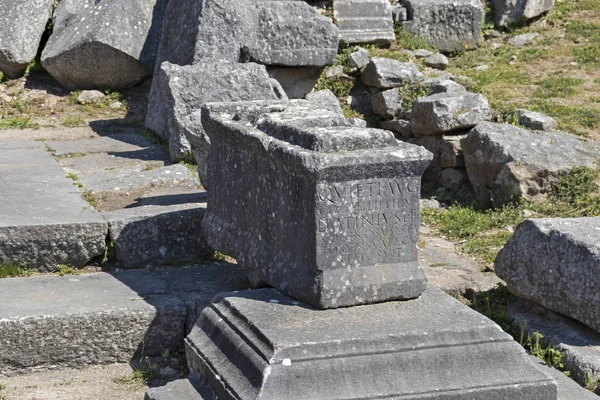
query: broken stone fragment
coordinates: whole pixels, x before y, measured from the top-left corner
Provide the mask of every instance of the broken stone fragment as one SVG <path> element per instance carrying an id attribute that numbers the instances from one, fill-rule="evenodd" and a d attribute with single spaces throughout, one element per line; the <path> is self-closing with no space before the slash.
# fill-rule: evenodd
<path id="1" fill-rule="evenodd" d="M 523 199 L 531 201 L 540 201 L 546 198 L 554 183 L 565 173 L 569 172 L 576 166 L 597 167 L 597 161 L 600 157 L 600 147 L 594 143 L 566 133 L 525 130 L 512 125 L 483 122 L 476 125 L 461 142 L 467 173 L 480 203 L 484 206 L 498 206 Z"/>
<path id="2" fill-rule="evenodd" d="M 479 122 L 489 120 L 491 117 L 490 109 L 486 99 L 482 94 L 453 92 L 441 93 L 425 97 L 419 98 L 414 103 L 410 119 L 413 132 L 416 136 L 421 136 L 436 135 L 463 130 L 473 127 Z"/>
<path id="3" fill-rule="evenodd" d="M 551 131 L 555 130 L 558 126 L 557 121 L 551 117 L 547 115 L 540 113 L 523 109 L 518 109 L 517 111 L 518 123 L 523 126 L 530 129 L 534 130 Z"/>
<path id="4" fill-rule="evenodd" d="M 391 59 L 378 57 L 373 57 L 361 75 L 361 79 L 364 85 L 376 88 L 387 89 L 401 86 L 405 84 L 421 81 L 423 77 L 414 64 L 406 62 L 402 62 Z"/>

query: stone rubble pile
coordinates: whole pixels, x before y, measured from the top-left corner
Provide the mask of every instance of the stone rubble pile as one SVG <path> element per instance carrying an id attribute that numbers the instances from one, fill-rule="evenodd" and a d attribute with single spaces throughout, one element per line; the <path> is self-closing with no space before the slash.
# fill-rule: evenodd
<path id="1" fill-rule="evenodd" d="M 367 50 L 359 48 L 348 57 L 358 79 L 351 94 L 350 105 L 367 115 L 375 115 L 379 120 L 379 127 L 394 132 L 398 139 L 422 146 L 434 154 L 433 160 L 424 174 L 424 179 L 436 182 L 447 189 L 457 189 L 471 184 L 481 206 L 497 206 L 522 200 L 543 201 L 559 178 L 577 166 L 595 168 L 600 157 L 600 147 L 592 141 L 561 132 L 555 132 L 557 125 L 555 120 L 543 114 L 522 109 L 517 112 L 519 123 L 530 130 L 507 124 L 491 123 L 492 115 L 487 99 L 481 94 L 468 92 L 451 74 L 442 73 L 436 77 L 426 79 L 414 63 L 378 57 L 369 58 Z M 410 57 L 430 57 L 436 54 L 423 50 L 410 51 Z"/>

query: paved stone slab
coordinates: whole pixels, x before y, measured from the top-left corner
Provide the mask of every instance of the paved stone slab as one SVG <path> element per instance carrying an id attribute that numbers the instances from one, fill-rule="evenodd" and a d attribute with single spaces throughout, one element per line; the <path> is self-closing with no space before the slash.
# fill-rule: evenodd
<path id="1" fill-rule="evenodd" d="M 160 355 L 164 349 L 175 349 L 180 346 L 185 334 L 191 328 L 189 318 L 196 318 L 200 310 L 219 292 L 249 288 L 242 268 L 227 264 L 214 264 L 201 267 L 127 271 L 108 273 L 0 279 L 0 342 L 0 376 L 27 373 L 40 370 L 128 361 L 142 353 L 147 356 Z"/>
<path id="2" fill-rule="evenodd" d="M 126 168 L 132 170 L 149 170 L 165 166 L 170 164 L 169 155 L 165 150 L 157 146 L 147 148 L 143 148 L 138 150 L 102 153 L 88 153 L 84 155 L 77 154 L 69 156 L 65 156 L 59 157 L 59 164 L 67 173 L 82 174 L 99 173 L 99 172 L 116 170 L 122 168 Z"/>
<path id="3" fill-rule="evenodd" d="M 16 78 L 23 73 L 29 64 L 36 56 L 42 35 L 51 16 L 53 0 L 4 0 L 0 5 L 0 72 L 10 78 Z"/>
<path id="4" fill-rule="evenodd" d="M 432 157 L 426 150 L 396 140 L 390 131 L 353 127 L 343 116 L 316 106 L 308 101 L 297 100 L 288 102 L 259 102 L 213 103 L 202 108 L 202 123 L 211 140 L 209 159 L 209 181 L 218 183 L 209 190 L 208 209 L 203 224 L 207 240 L 215 249 L 232 256 L 264 281 L 301 300 L 322 308 L 340 307 L 396 299 L 414 298 L 424 290 L 425 277 L 417 259 L 416 244 L 418 240 L 420 176 Z"/>
<path id="5" fill-rule="evenodd" d="M 148 265 L 162 265 L 198 262 L 212 255 L 213 251 L 207 244 L 201 228 L 201 223 L 205 213 L 206 203 L 206 193 L 198 190 L 194 190 L 187 193 L 167 194 L 156 199 L 155 204 L 141 205 L 145 201 L 149 203 L 149 199 L 139 199 L 137 206 L 103 213 L 104 219 L 108 222 L 109 232 L 109 238 L 114 244 L 118 263 L 121 268 L 134 268 Z"/>
<path id="6" fill-rule="evenodd" d="M 91 258 L 103 254 L 107 232 L 107 225 L 100 215 L 82 199 L 79 189 L 72 184 L 58 164 L 40 142 L 28 142 L 20 144 L 13 142 L 6 147 L 0 145 L 0 263 L 11 260 L 29 268 L 42 271 L 55 270 L 60 263 L 78 267 L 85 265 Z"/>
<path id="7" fill-rule="evenodd" d="M 102 152 L 109 153 L 134 153 L 154 146 L 146 140 L 143 136 L 136 134 L 113 134 L 115 135 L 104 136 L 78 140 L 56 141 L 48 141 L 47 144 L 54 152 L 54 156 L 66 156 L 70 154 L 79 154 L 98 153 Z"/>
<path id="8" fill-rule="evenodd" d="M 394 27 L 393 23 L 391 6 L 389 0 L 336 0 L 333 2 L 334 10 L 334 18 L 340 30 L 340 40 L 350 43 L 390 42 L 395 40 Z"/>
<path id="9" fill-rule="evenodd" d="M 548 374 L 540 372 L 531 362 L 524 350 L 493 322 L 435 288 L 429 287 L 418 299 L 322 311 L 306 306 L 272 289 L 266 289 L 221 294 L 205 310 L 185 342 L 190 370 L 201 375 L 219 398 L 322 399 L 375 398 L 456 400 L 474 399 L 548 400 L 557 398 L 555 382 Z"/>
<path id="10" fill-rule="evenodd" d="M 526 333 L 538 332 L 543 335 L 542 343 L 555 345 L 564 355 L 562 361 L 565 367 L 572 372 L 572 378 L 582 386 L 586 386 L 586 376 L 591 380 L 600 378 L 600 333 L 599 333 L 572 319 L 556 313 L 534 302 L 522 299 L 508 307 L 508 311 L 518 325 L 523 327 Z"/>
<path id="11" fill-rule="evenodd" d="M 127 168 L 122 168 L 115 170 L 102 171 L 94 173 L 86 173 L 78 175 L 78 179 L 83 185 L 85 189 L 91 190 L 96 194 L 100 194 L 106 192 L 125 192 L 148 189 L 159 187 L 193 188 L 199 185 L 197 178 L 192 175 L 189 169 L 179 163 L 158 168 L 145 170 L 139 167 Z"/>
<path id="12" fill-rule="evenodd" d="M 518 295 L 534 301 L 552 310 L 571 317 L 600 332 L 600 245 L 600 217 L 565 219 L 555 218 L 526 220 L 517 227 L 514 235 L 499 253 L 495 261 L 495 271 L 507 284 L 510 291 Z"/>
<path id="13" fill-rule="evenodd" d="M 428 40 L 429 44 L 443 52 L 450 52 L 461 51 L 467 48 L 476 48 L 483 39 L 482 34 L 482 25 L 484 13 L 482 3 L 478 0 L 459 0 L 455 1 L 435 0 L 402 0 L 403 5 L 407 10 L 407 20 L 402 23 L 405 30 Z"/>
<path id="14" fill-rule="evenodd" d="M 511 125 L 485 122 L 479 124 L 468 133 L 467 137 L 461 140 L 465 161 L 465 165 L 471 183 L 481 204 L 499 206 L 506 203 L 517 201 L 522 198 L 532 201 L 545 199 L 553 184 L 563 174 L 570 171 L 576 166 L 586 166 L 595 169 L 600 155 L 600 147 L 594 142 L 565 133 L 555 132 L 530 131 Z"/>

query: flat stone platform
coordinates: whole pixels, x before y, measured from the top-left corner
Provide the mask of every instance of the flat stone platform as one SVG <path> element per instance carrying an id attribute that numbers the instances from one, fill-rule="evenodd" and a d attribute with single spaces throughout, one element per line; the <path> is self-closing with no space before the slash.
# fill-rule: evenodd
<path id="1" fill-rule="evenodd" d="M 219 294 L 204 311 L 185 342 L 190 371 L 202 377 L 219 399 L 373 399 L 506 400 L 550 400 L 558 398 L 554 378 L 536 368 L 522 348 L 493 322 L 434 287 L 429 286 L 418 299 L 328 310 L 320 310 L 307 306 L 272 289 L 266 289 Z"/>
<path id="2" fill-rule="evenodd" d="M 245 271 L 233 264 L 214 263 L 206 266 L 179 268 L 170 268 L 59 276 L 54 275 L 34 277 L 0 279 L 0 376 L 23 374 L 41 370 L 132 361 L 134 357 L 159 355 L 166 349 L 173 350 L 180 346 L 201 311 L 218 292 L 249 288 Z"/>
<path id="3" fill-rule="evenodd" d="M 103 254 L 108 230 L 108 226 L 100 214 L 83 199 L 79 190 L 66 175 L 42 142 L 30 141 L 0 141 L 0 263 L 12 261 L 24 266 L 44 271 L 55 270 L 59 264 L 81 267 L 94 257 Z"/>

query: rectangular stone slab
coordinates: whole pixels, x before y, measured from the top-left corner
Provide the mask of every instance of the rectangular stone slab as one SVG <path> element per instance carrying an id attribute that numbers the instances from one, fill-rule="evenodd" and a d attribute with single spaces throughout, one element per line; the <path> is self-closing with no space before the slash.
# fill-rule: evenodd
<path id="1" fill-rule="evenodd" d="M 333 2 L 334 10 L 334 17 L 340 30 L 340 39 L 346 42 L 351 43 L 388 42 L 395 40 L 394 27 L 391 6 L 389 0 L 336 0 Z"/>
<path id="2" fill-rule="evenodd" d="M 234 257 L 261 279 L 287 294 L 320 308 L 330 308 L 416 297 L 423 291 L 426 278 L 418 263 L 416 244 L 418 240 L 420 177 L 432 155 L 422 148 L 396 141 L 391 132 L 375 129 L 352 127 L 343 116 L 320 108 L 306 101 L 297 100 L 289 102 L 259 102 L 213 103 L 202 109 L 202 123 L 211 140 L 208 169 L 209 181 L 216 183 L 208 192 L 208 209 L 202 226 L 210 246 Z"/>
<path id="3" fill-rule="evenodd" d="M 216 297 L 211 305 L 205 309 L 186 341 L 186 352 L 190 369 L 202 377 L 220 399 L 349 399 L 522 400 L 552 400 L 558 398 L 555 380 L 534 366 L 523 349 L 494 323 L 430 285 L 418 299 L 330 310 L 318 310 L 303 304 L 272 289 L 224 293 Z"/>

